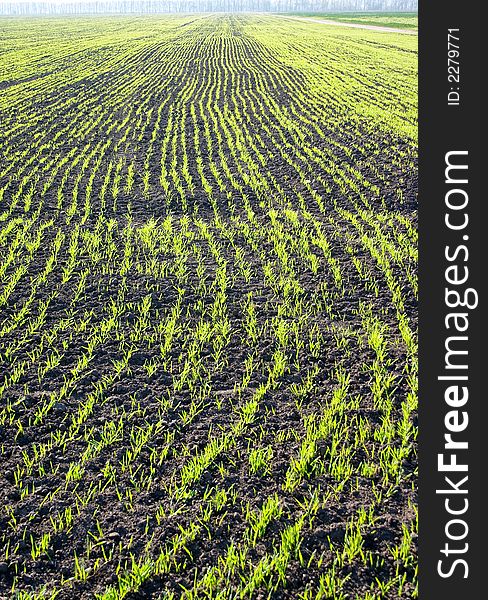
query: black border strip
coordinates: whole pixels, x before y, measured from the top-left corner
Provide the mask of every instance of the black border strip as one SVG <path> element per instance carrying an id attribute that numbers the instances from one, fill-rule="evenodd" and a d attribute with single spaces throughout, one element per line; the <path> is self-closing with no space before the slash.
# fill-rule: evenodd
<path id="1" fill-rule="evenodd" d="M 484 61 L 481 6 L 468 2 L 421 0 L 419 10 L 419 285 L 420 292 L 419 349 L 419 429 L 420 451 L 419 548 L 419 595 L 421 600 L 455 600 L 487 597 L 485 541 L 488 531 L 483 513 L 488 501 L 483 492 L 488 470 L 484 463 L 488 453 L 488 420 L 486 416 L 487 397 L 481 381 L 486 351 L 483 344 L 487 332 L 482 285 L 488 271 L 488 255 L 483 217 L 486 192 L 481 189 L 482 173 L 488 169 L 482 164 L 488 152 L 476 144 L 477 139 L 484 140 L 487 131 L 486 106 L 483 106 Z M 448 31 L 451 27 L 459 31 L 459 82 L 453 77 L 448 81 Z M 446 307 L 446 290 L 457 290 L 470 306 L 475 304 L 476 292 L 465 294 L 470 287 L 478 293 L 478 306 L 474 307 Z M 451 336 L 459 336 L 464 339 L 450 340 L 449 347 L 469 353 L 451 355 L 449 362 L 456 368 L 446 369 L 446 340 Z M 468 466 L 466 471 L 439 471 L 438 454 L 444 454 L 442 462 Z M 468 448 L 445 449 L 446 435 L 450 433 L 453 440 L 468 443 Z M 465 332 L 456 331 L 455 318 L 445 321 L 448 313 L 463 313 L 468 316 L 458 318 L 458 326 L 469 324 Z M 454 168 L 446 174 L 446 153 L 461 151 L 468 154 L 450 154 L 448 160 L 452 163 L 469 167 L 464 170 Z M 470 219 L 465 228 L 454 231 L 446 225 L 446 212 L 451 222 L 459 225 Z M 454 104 L 448 105 L 448 93 L 459 87 L 459 106 L 453 93 L 450 98 Z M 466 376 L 467 380 L 438 380 L 439 376 Z M 466 283 L 448 283 L 445 278 L 463 279 L 468 274 Z M 453 211 L 447 207 L 447 203 L 467 205 Z M 446 389 L 452 385 L 450 395 L 451 407 L 446 400 Z M 469 397 L 463 405 L 463 387 L 467 388 Z M 457 515 L 449 514 L 450 510 L 467 511 Z M 451 304 L 457 303 L 455 294 L 450 295 Z M 458 426 L 458 433 L 448 430 Z"/>

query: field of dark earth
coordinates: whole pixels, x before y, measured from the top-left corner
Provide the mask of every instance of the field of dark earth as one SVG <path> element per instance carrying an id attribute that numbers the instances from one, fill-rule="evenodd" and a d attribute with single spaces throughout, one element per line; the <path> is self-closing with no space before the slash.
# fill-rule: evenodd
<path id="1" fill-rule="evenodd" d="M 315 25 L 270 16 L 189 16 L 3 20 L 0 62 L 0 520 L 0 599 L 184 599 L 395 600 L 417 598 L 417 232 L 416 43 L 412 36 Z"/>

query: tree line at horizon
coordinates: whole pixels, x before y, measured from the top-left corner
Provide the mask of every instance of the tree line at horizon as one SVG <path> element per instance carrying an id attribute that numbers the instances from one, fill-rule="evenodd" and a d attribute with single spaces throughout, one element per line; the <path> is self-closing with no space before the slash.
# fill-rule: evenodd
<path id="1" fill-rule="evenodd" d="M 48 14 L 110 13 L 136 13 L 235 12 L 247 11 L 266 12 L 280 12 L 365 11 L 417 11 L 418 5 L 418 0 L 104 0 L 100 1 L 94 0 L 66 2 L 57 2 L 41 0 L 13 2 L 6 1 L 0 2 L 0 14 L 7 15 Z"/>

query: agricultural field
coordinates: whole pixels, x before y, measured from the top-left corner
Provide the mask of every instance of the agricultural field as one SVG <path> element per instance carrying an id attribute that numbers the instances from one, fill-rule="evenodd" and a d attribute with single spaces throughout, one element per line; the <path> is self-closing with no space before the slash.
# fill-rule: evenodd
<path id="1" fill-rule="evenodd" d="M 146 17 L 1 19 L 0 51 L 0 599 L 184 599 L 397 600 L 417 597 L 417 110 L 416 37 L 293 21 L 277 16 L 189 15 Z"/>
<path id="2" fill-rule="evenodd" d="M 418 28 L 418 13 L 392 13 L 382 12 L 378 13 L 370 12 L 366 12 L 356 13 L 352 12 L 332 13 L 316 13 L 318 12 L 308 13 L 304 12 L 298 13 L 293 13 L 294 16 L 299 16 L 312 18 L 332 20 L 340 22 L 366 25 L 390 27 L 401 29 L 411 29 L 416 31 Z"/>

